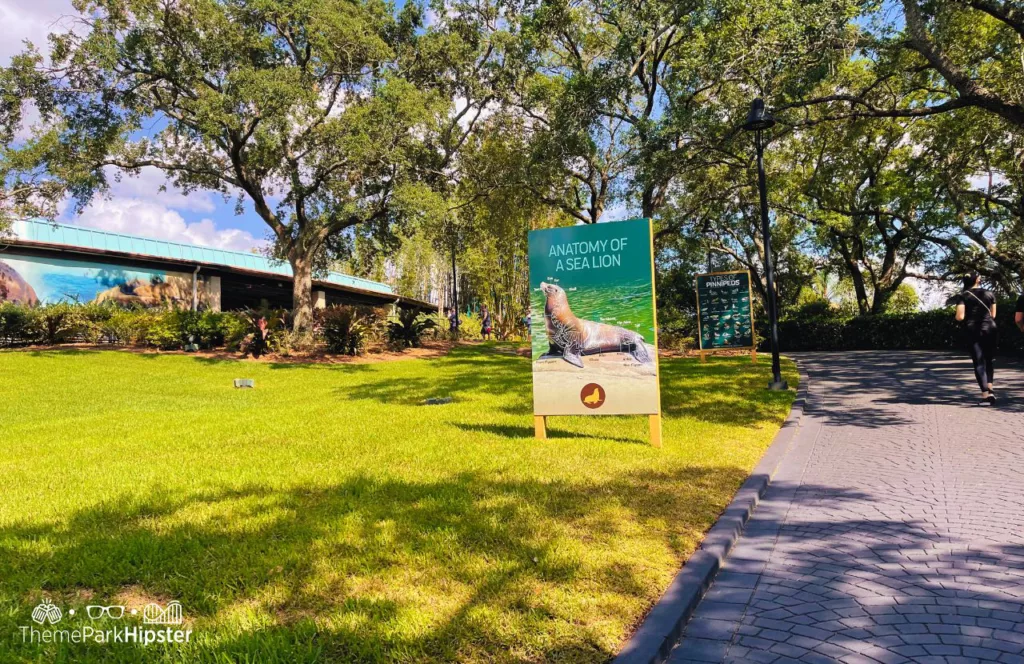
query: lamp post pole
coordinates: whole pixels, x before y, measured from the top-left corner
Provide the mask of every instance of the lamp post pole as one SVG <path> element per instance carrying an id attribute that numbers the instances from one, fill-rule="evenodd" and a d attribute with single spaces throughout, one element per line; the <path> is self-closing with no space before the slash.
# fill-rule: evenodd
<path id="1" fill-rule="evenodd" d="M 763 130 L 771 128 L 775 123 L 775 119 L 766 111 L 763 99 L 754 99 L 747 119 L 742 128 L 754 132 L 756 149 L 761 218 L 764 252 L 764 263 L 767 297 L 767 304 L 770 326 L 770 340 L 772 356 L 772 379 L 768 386 L 770 390 L 787 390 L 789 385 L 781 377 L 779 350 L 778 315 L 773 258 L 767 194 L 767 186 L 763 156 Z"/>
<path id="2" fill-rule="evenodd" d="M 771 241 L 771 230 L 769 220 L 766 177 L 763 158 L 763 139 L 762 130 L 758 129 L 755 133 L 755 138 L 757 155 L 758 183 L 760 199 L 760 209 L 764 250 L 764 260 L 770 328 L 770 339 L 772 358 L 772 369 L 773 377 L 768 389 L 775 390 L 788 390 L 788 383 L 781 378 L 779 347 L 777 299 L 775 287 L 774 264 Z"/>
<path id="3" fill-rule="evenodd" d="M 456 265 L 456 243 L 454 239 L 454 224 L 453 227 L 453 238 L 451 250 L 452 280 L 452 290 L 453 310 L 454 314 L 453 319 L 453 337 L 456 341 L 459 337 L 459 316 L 458 291 Z"/>

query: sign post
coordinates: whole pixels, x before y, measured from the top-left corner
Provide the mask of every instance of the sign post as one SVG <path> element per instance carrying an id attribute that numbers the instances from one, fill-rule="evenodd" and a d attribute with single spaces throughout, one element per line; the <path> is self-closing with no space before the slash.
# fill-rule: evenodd
<path id="1" fill-rule="evenodd" d="M 758 361 L 754 337 L 754 324 L 750 275 L 748 271 L 702 273 L 696 276 L 697 305 L 698 309 L 698 335 L 701 362 L 706 362 L 706 355 L 717 350 L 750 350 L 752 362 Z"/>
<path id="2" fill-rule="evenodd" d="M 650 219 L 625 221 L 530 231 L 529 246 L 532 326 L 531 332 L 535 434 L 538 439 L 546 439 L 546 419 L 553 415 L 648 415 L 652 445 L 661 447 L 661 415 L 657 347 L 657 327 L 654 282 L 653 237 Z"/>

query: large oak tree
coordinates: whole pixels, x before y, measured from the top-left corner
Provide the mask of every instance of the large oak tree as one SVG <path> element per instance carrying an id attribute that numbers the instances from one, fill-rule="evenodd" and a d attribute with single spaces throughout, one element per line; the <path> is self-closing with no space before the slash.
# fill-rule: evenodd
<path id="1" fill-rule="evenodd" d="M 238 196 L 239 210 L 247 203 L 269 227 L 276 257 L 287 260 L 294 272 L 294 329 L 305 334 L 312 322 L 311 280 L 352 228 L 383 232 L 421 208 L 431 195 L 421 176 L 421 165 L 436 165 L 436 152 L 427 145 L 447 116 L 452 99 L 436 92 L 428 77 L 411 81 L 406 72 L 423 71 L 415 50 L 423 34 L 419 7 L 411 2 L 396 14 L 389 3 L 371 0 L 76 0 L 79 19 L 70 31 L 52 35 L 48 56 L 32 51 L 16 59 L 1 80 L 4 126 L 20 122 L 21 102 L 30 98 L 40 111 L 45 129 L 21 149 L 38 157 L 34 169 L 63 184 L 81 206 L 106 189 L 112 172 L 136 173 L 147 166 L 159 169 L 182 191 L 205 189 Z"/>

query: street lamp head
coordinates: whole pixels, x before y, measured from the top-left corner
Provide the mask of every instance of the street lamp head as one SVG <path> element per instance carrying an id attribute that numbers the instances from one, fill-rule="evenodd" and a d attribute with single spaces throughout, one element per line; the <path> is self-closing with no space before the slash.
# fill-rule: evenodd
<path id="1" fill-rule="evenodd" d="M 752 102 L 750 111 L 746 120 L 742 127 L 745 131 L 758 131 L 768 129 L 774 126 L 776 122 L 773 116 L 766 111 L 763 99 L 757 98 Z"/>

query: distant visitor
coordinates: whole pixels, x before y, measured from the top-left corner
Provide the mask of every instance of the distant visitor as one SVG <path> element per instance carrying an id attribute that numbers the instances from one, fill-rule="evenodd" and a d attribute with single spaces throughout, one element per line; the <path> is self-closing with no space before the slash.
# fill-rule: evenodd
<path id="1" fill-rule="evenodd" d="M 965 330 L 966 344 L 974 366 L 975 377 L 981 390 L 983 403 L 994 404 L 996 400 L 994 393 L 994 360 L 998 339 L 998 332 L 995 318 L 997 311 L 995 295 L 990 291 L 980 287 L 980 277 L 976 272 L 964 277 L 964 289 L 957 299 L 956 320 L 965 322 Z"/>

